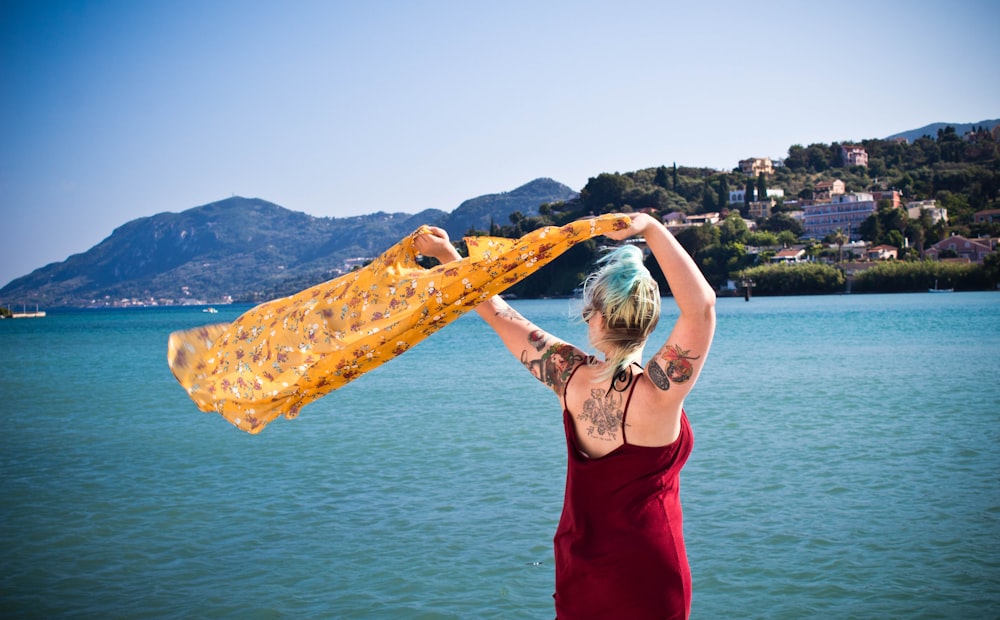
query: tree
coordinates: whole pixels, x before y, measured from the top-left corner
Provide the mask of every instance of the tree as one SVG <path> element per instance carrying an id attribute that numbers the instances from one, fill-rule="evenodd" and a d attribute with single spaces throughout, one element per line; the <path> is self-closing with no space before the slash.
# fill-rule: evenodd
<path id="1" fill-rule="evenodd" d="M 863 240 L 873 243 L 880 243 L 884 234 L 880 219 L 874 212 L 866 218 L 859 226 L 858 231 Z"/>
<path id="2" fill-rule="evenodd" d="M 761 230 L 760 231 L 752 232 L 747 235 L 745 239 L 746 245 L 761 247 L 774 246 L 779 244 L 778 237 L 774 232 Z"/>
<path id="3" fill-rule="evenodd" d="M 752 279 L 756 284 L 755 293 L 762 295 L 783 295 L 808 293 L 830 293 L 842 291 L 845 283 L 845 277 L 842 271 L 832 266 L 814 263 L 804 263 L 793 265 L 764 265 L 746 269 L 735 274 L 736 279 Z"/>
<path id="4" fill-rule="evenodd" d="M 720 175 L 720 179 L 718 189 L 718 204 L 720 208 L 724 207 L 729 204 L 729 187 L 726 175 Z"/>
<path id="5" fill-rule="evenodd" d="M 782 230 L 778 235 L 778 243 L 786 247 L 788 247 L 797 244 L 799 240 L 799 235 L 794 234 L 791 230 Z"/>
<path id="6" fill-rule="evenodd" d="M 775 213 L 766 219 L 762 225 L 762 229 L 777 232 L 787 231 L 793 234 L 796 238 L 801 236 L 804 232 L 803 228 L 800 222 L 786 213 Z"/>
<path id="7" fill-rule="evenodd" d="M 900 231 L 896 230 L 892 230 L 886 235 L 885 239 L 886 243 L 893 246 L 897 248 L 904 248 L 905 242 L 903 235 Z"/>
<path id="8" fill-rule="evenodd" d="M 664 189 L 671 189 L 669 184 L 669 180 L 667 170 L 665 166 L 658 166 L 654 180 L 655 184 Z"/>
<path id="9" fill-rule="evenodd" d="M 823 172 L 831 167 L 830 149 L 826 145 L 820 144 L 811 144 L 806 150 L 806 156 L 808 164 L 807 167 L 811 172 Z"/>
<path id="10" fill-rule="evenodd" d="M 994 251 L 984 257 L 983 269 L 984 269 L 986 279 L 995 290 L 1000 283 L 1000 251 Z"/>
<path id="11" fill-rule="evenodd" d="M 757 194 L 758 200 L 763 201 L 767 199 L 767 184 L 765 176 L 763 172 L 758 173 L 757 182 Z"/>
<path id="12" fill-rule="evenodd" d="M 707 225 L 686 228 L 678 232 L 676 235 L 677 240 L 688 252 L 691 256 L 696 256 L 706 248 L 719 242 L 719 231 L 713 226 L 706 224 Z"/>
<path id="13" fill-rule="evenodd" d="M 835 232 L 828 234 L 825 239 L 827 242 L 837 246 L 838 248 L 838 262 L 842 262 L 843 258 L 842 246 L 849 241 L 849 237 L 843 230 L 838 228 Z"/>
<path id="14" fill-rule="evenodd" d="M 612 212 L 622 206 L 625 193 L 635 184 L 629 177 L 616 173 L 602 173 L 595 177 L 590 178 L 586 186 L 581 190 L 580 199 L 586 209 L 595 214 Z"/>
<path id="15" fill-rule="evenodd" d="M 705 179 L 703 186 L 702 197 L 702 207 L 704 212 L 711 212 L 717 210 L 716 200 L 709 179 Z"/>
<path id="16" fill-rule="evenodd" d="M 918 256 L 923 258 L 927 235 L 927 228 L 924 224 L 929 224 L 931 218 L 927 217 L 925 221 L 922 213 L 920 218 L 911 221 L 906 232 L 906 237 L 911 241 L 911 245 L 917 249 Z"/>
<path id="17" fill-rule="evenodd" d="M 803 171 L 807 168 L 808 161 L 805 148 L 799 144 L 795 144 L 788 148 L 788 155 L 784 161 L 784 166 L 791 171 Z"/>
<path id="18" fill-rule="evenodd" d="M 737 243 L 744 243 L 749 233 L 747 226 L 742 217 L 736 212 L 732 212 L 725 220 L 718 225 L 720 238 L 719 239 L 722 244 Z"/>

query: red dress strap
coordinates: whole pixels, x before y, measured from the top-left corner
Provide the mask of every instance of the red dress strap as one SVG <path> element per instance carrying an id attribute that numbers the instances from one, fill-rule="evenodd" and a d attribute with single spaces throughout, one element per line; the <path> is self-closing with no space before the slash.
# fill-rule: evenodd
<path id="1" fill-rule="evenodd" d="M 577 365 L 571 372 L 569 376 L 566 380 L 563 386 L 563 390 L 562 397 L 564 406 L 566 402 L 566 393 L 568 389 L 568 386 L 573 377 L 580 368 L 585 365 L 590 363 L 591 358 L 586 359 L 588 360 Z"/>

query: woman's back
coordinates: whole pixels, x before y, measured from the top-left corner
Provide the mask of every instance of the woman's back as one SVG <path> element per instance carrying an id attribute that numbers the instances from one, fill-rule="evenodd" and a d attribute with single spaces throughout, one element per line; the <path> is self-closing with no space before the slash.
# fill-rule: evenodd
<path id="1" fill-rule="evenodd" d="M 690 610 L 691 583 L 684 545 L 678 476 L 692 449 L 693 437 L 683 411 L 679 416 L 679 431 L 671 444 L 652 447 L 633 444 L 629 431 L 637 396 L 643 383 L 638 371 L 629 385 L 601 402 L 621 407 L 616 440 L 599 444 L 603 454 L 588 452 L 582 437 L 601 442 L 588 434 L 590 422 L 563 410 L 568 460 L 564 505 L 555 539 L 557 616 L 562 619 L 617 617 L 640 618 L 686 617 Z M 574 401 L 573 384 L 583 377 L 574 376 L 567 387 L 567 400 Z M 582 365 L 576 375 L 585 371 Z"/>
<path id="2" fill-rule="evenodd" d="M 563 406 L 570 415 L 579 447 L 591 458 L 597 458 L 609 453 L 625 443 L 648 447 L 665 446 L 674 442 L 680 433 L 682 404 L 654 386 L 639 366 L 634 364 L 625 370 L 626 377 L 602 381 L 603 363 L 582 363 L 574 373 L 565 390 Z M 625 410 L 626 398 L 628 402 L 627 420 Z"/>

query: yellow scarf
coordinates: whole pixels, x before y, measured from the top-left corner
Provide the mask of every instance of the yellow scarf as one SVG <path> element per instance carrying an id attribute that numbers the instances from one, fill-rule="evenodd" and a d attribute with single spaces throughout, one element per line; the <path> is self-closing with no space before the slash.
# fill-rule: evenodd
<path id="1" fill-rule="evenodd" d="M 574 222 L 565 226 L 540 228 L 517 240 L 488 237 L 466 237 L 470 257 L 424 270 L 415 260 L 414 238 L 428 229 L 423 226 L 363 268 L 287 297 L 267 302 L 249 310 L 231 323 L 211 325 L 170 334 L 168 345 L 168 363 L 175 376 L 201 411 L 216 411 L 240 429 L 255 434 L 280 415 L 294 419 L 302 407 L 402 353 L 489 298 L 511 287 L 580 241 L 630 225 L 628 217 L 608 215 Z"/>

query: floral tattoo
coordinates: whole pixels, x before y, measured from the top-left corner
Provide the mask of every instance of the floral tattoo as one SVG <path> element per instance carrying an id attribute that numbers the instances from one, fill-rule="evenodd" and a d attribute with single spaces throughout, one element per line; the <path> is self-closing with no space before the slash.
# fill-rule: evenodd
<path id="1" fill-rule="evenodd" d="M 693 372 L 692 360 L 697 360 L 701 356 L 690 356 L 690 350 L 684 350 L 677 344 L 664 347 L 657 357 L 666 363 L 666 371 L 655 359 L 649 366 L 649 378 L 658 389 L 666 391 L 670 388 L 671 383 L 683 383 L 691 379 Z"/>
<path id="2" fill-rule="evenodd" d="M 590 398 L 585 401 L 582 413 L 577 416 L 579 420 L 588 424 L 587 431 L 588 436 L 614 442 L 617 438 L 617 431 L 621 426 L 623 418 L 622 403 L 622 394 L 612 391 L 606 391 L 602 389 L 592 389 Z"/>

